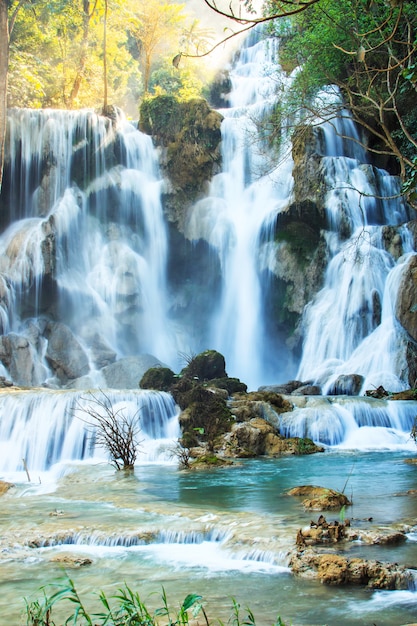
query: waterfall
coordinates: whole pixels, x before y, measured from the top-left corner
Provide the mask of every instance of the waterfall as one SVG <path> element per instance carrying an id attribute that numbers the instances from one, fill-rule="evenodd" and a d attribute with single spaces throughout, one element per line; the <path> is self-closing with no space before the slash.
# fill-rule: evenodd
<path id="1" fill-rule="evenodd" d="M 75 391 L 18 391 L 0 394 L 0 474 L 8 476 L 23 474 L 25 463 L 33 480 L 37 480 L 38 473 L 49 471 L 56 464 L 95 459 L 100 460 L 106 459 L 107 452 L 94 444 L 95 421 L 86 413 L 91 406 L 100 413 L 100 409 L 94 402 L 94 398 L 107 401 L 115 414 L 122 413 L 128 421 L 138 416 L 140 438 L 138 461 L 157 459 L 156 447 L 165 442 L 165 451 L 160 449 L 159 460 L 167 458 L 166 447 L 179 436 L 178 415 L 177 408 L 171 396 L 165 393 L 141 390 L 122 391 L 106 390 L 105 395 L 100 390 L 94 393 Z"/>
<path id="2" fill-rule="evenodd" d="M 149 352 L 170 363 L 175 356 L 174 341 L 167 324 L 166 283 L 167 238 L 161 203 L 161 181 L 156 154 L 151 138 L 140 132 L 120 114 L 112 121 L 90 111 L 18 110 L 10 112 L 8 134 L 9 167 L 6 171 L 7 201 L 13 214 L 3 217 L 6 227 L 0 239 L 0 260 L 2 275 L 0 308 L 3 334 L 11 332 L 26 336 L 34 347 L 31 334 L 35 325 L 42 334 L 43 318 L 55 318 L 69 326 L 88 356 L 90 372 L 99 367 L 92 355 L 97 345 L 119 357 Z M 45 369 L 45 374 L 22 384 L 39 384 L 51 375 L 43 353 L 38 350 L 37 358 Z"/>
<path id="3" fill-rule="evenodd" d="M 364 377 L 363 389 L 381 385 L 392 391 L 403 389 L 408 378 L 405 344 L 407 338 L 394 313 L 401 276 L 413 248 L 407 223 L 407 208 L 399 196 L 399 179 L 371 165 L 357 129 L 348 111 L 313 124 L 317 144 L 313 158 L 320 162 L 318 184 L 325 190 L 323 228 L 319 236 L 325 241 L 327 264 L 322 288 L 308 304 L 298 322 L 307 297 L 294 295 L 293 309 L 286 302 L 292 273 L 301 275 L 303 264 L 279 237 L 280 216 L 294 220 L 296 205 L 289 130 L 301 119 L 286 119 L 281 106 L 293 79 L 277 66 L 279 41 L 253 31 L 229 69 L 231 90 L 227 97 L 229 106 L 222 109 L 222 170 L 213 177 L 206 196 L 184 210 L 176 233 L 170 239 L 161 199 L 164 186 L 152 138 L 140 132 L 118 112 L 112 120 L 88 111 L 10 110 L 7 138 L 7 157 L 1 201 L 0 270 L 1 374 L 22 386 L 112 386 L 102 370 L 125 357 L 150 356 L 149 363 L 165 363 L 178 372 L 178 353 L 194 354 L 204 349 L 217 349 L 225 356 L 228 375 L 238 377 L 252 389 L 294 377 L 319 384 L 324 393 L 330 393 L 338 376 L 356 374 Z M 199 250 L 202 243 L 210 250 L 189 274 L 176 266 L 192 264 L 173 249 L 183 236 Z M 327 112 L 340 104 L 340 95 L 329 87 L 317 97 Z M 383 228 L 396 227 L 398 256 L 387 250 Z M 292 290 L 303 290 L 302 277 L 295 281 Z M 301 356 L 292 348 L 302 336 Z M 67 346 L 65 359 L 56 352 Z"/>
<path id="4" fill-rule="evenodd" d="M 368 164 L 367 157 L 349 112 L 345 111 L 331 122 L 322 122 L 320 128 L 324 139 L 322 165 L 327 191 L 325 206 L 329 228 L 326 235 L 329 258 L 323 288 L 306 308 L 303 321 L 304 341 L 302 356 L 297 377 L 301 380 L 312 380 L 321 385 L 324 393 L 328 392 L 339 375 L 359 374 L 364 377 L 363 390 L 383 385 L 392 392 L 407 388 L 407 365 L 405 359 L 405 334 L 395 316 L 396 296 L 403 268 L 413 249 L 409 230 L 401 225 L 408 220 L 407 208 L 401 197 L 399 179 Z M 384 248 L 382 225 L 396 225 L 403 255 L 397 260 Z"/>
<path id="5" fill-rule="evenodd" d="M 279 419 L 280 433 L 287 437 L 307 437 L 322 445 L 329 446 L 335 449 L 350 449 L 366 451 L 373 450 L 408 450 L 414 454 L 416 445 L 409 435 L 415 419 L 416 411 L 416 402 L 406 401 L 377 400 L 366 398 L 334 397 L 312 397 L 291 412 L 282 414 Z"/>
<path id="6" fill-rule="evenodd" d="M 277 39 L 264 40 L 254 33 L 247 41 L 230 70 L 231 91 L 228 97 L 230 106 L 220 111 L 224 117 L 222 125 L 222 171 L 212 179 L 208 196 L 192 207 L 186 228 L 186 237 L 195 241 L 204 237 L 219 256 L 222 274 L 222 291 L 219 303 L 213 302 L 210 345 L 224 354 L 230 375 L 238 376 L 253 388 L 268 381 L 277 370 L 277 355 L 279 351 L 276 339 L 268 334 L 262 298 L 266 285 L 262 277 L 260 257 L 261 237 L 274 221 L 277 212 L 287 205 L 292 188 L 290 147 L 284 124 L 280 139 L 279 155 L 268 144 L 269 117 L 277 101 L 277 94 L 285 92 L 291 78 L 277 72 Z"/>

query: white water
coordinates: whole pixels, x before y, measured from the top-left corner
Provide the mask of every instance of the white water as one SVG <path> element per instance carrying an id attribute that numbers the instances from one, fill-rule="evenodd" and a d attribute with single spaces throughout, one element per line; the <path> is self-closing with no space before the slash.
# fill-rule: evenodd
<path id="1" fill-rule="evenodd" d="M 241 377 L 252 389 L 271 380 L 271 360 L 275 371 L 280 368 L 276 356 L 274 339 L 267 336 L 262 302 L 262 292 L 265 287 L 260 276 L 260 236 L 279 211 L 287 205 L 292 188 L 290 145 L 284 128 L 281 132 L 281 153 L 273 157 L 273 152 L 260 137 L 262 132 L 267 135 L 265 124 L 279 94 L 285 91 L 291 79 L 276 73 L 277 41 L 249 39 L 248 44 L 241 50 L 238 61 L 229 69 L 232 88 L 229 98 L 230 108 L 220 110 L 225 119 L 222 124 L 222 172 L 213 178 L 208 196 L 192 207 L 185 233 L 190 240 L 206 239 L 219 256 L 222 273 L 222 292 L 219 303 L 214 305 L 210 345 L 225 355 L 229 375 Z"/>
<path id="2" fill-rule="evenodd" d="M 417 403 L 412 401 L 401 401 L 379 400 L 341 396 L 311 398 L 301 400 L 293 411 L 279 416 L 279 426 L 281 434 L 290 437 L 307 437 L 323 445 L 338 449 L 365 451 L 375 450 L 384 451 L 389 450 L 393 451 L 408 450 L 411 454 L 415 454 L 415 443 L 409 435 L 417 412 Z"/>
<path id="3" fill-rule="evenodd" d="M 82 461 L 97 462 L 108 460 L 107 451 L 95 444 L 94 436 L 96 420 L 87 412 L 91 409 L 98 414 L 106 416 L 98 401 L 110 408 L 114 415 L 122 415 L 130 422 L 138 424 L 138 462 L 174 462 L 170 449 L 179 436 L 178 409 L 170 395 L 162 392 L 140 390 L 123 391 L 108 390 L 91 392 L 31 391 L 20 391 L 0 394 L 0 478 L 21 482 L 26 482 L 25 463 L 31 480 L 41 483 L 57 479 L 70 463 Z"/>
<path id="4" fill-rule="evenodd" d="M 162 181 L 159 176 L 156 155 L 151 139 L 138 131 L 120 115 L 114 128 L 110 121 L 89 111 L 19 111 L 11 111 L 9 137 L 12 166 L 10 207 L 15 213 L 9 217 L 14 221 L 0 238 L 0 264 L 4 277 L 2 285 L 2 308 L 3 332 L 27 333 L 27 294 L 35 290 L 31 305 L 34 319 L 42 313 L 39 297 L 46 269 L 42 246 L 48 246 L 48 236 L 53 232 L 56 251 L 56 265 L 54 272 L 58 291 L 55 312 L 61 321 L 67 323 L 88 351 L 92 343 L 99 341 L 111 349 L 120 357 L 140 352 L 155 354 L 162 360 L 173 361 L 175 351 L 166 316 L 167 312 L 165 276 L 166 272 L 167 242 L 160 198 Z M 116 140 L 125 165 L 114 165 L 108 146 Z M 45 161 L 48 165 L 48 176 L 41 179 L 40 172 L 45 170 Z M 77 181 L 87 185 L 84 192 L 80 191 Z"/>
<path id="5" fill-rule="evenodd" d="M 408 386 L 405 356 L 405 334 L 395 317 L 396 298 L 402 271 L 408 255 L 413 252 L 410 234 L 406 227 L 398 229 L 403 255 L 397 262 L 383 247 L 382 225 L 401 225 L 408 220 L 407 210 L 399 194 L 399 179 L 368 165 L 366 153 L 356 141 L 360 139 L 347 110 L 341 118 L 321 125 L 325 157 L 322 161 L 324 175 L 327 187 L 326 208 L 330 229 L 327 235 L 329 260 L 323 288 L 306 308 L 303 325 L 305 335 L 302 356 L 297 376 L 300 380 L 313 380 L 321 385 L 325 394 L 339 375 L 356 373 L 364 376 L 364 390 L 382 385 L 392 391 L 398 391 Z M 381 309 L 381 320 L 376 313 L 376 301 Z M 346 239 L 342 232 L 347 228 L 351 235 Z M 350 142 L 340 137 L 353 137 Z"/>

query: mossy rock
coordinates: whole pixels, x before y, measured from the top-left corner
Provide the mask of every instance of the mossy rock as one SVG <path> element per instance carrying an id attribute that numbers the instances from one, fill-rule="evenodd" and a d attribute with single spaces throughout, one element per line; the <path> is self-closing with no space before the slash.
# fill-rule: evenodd
<path id="1" fill-rule="evenodd" d="M 141 106 L 139 127 L 142 131 L 152 135 L 157 145 L 162 145 L 166 149 L 160 164 L 165 170 L 175 192 L 184 195 L 184 200 L 190 195 L 194 197 L 203 190 L 213 174 L 216 164 L 220 164 L 221 156 L 219 147 L 221 140 L 221 124 L 223 117 L 216 111 L 210 108 L 206 100 L 199 98 L 181 102 L 172 96 L 165 95 L 144 100 Z"/>
<path id="2" fill-rule="evenodd" d="M 147 370 L 140 381 L 139 386 L 142 389 L 150 389 L 162 391 L 169 391 L 171 388 L 175 380 L 175 374 L 171 369 L 163 367 L 155 367 Z"/>
<path id="3" fill-rule="evenodd" d="M 181 372 L 181 376 L 189 378 L 194 378 L 203 381 L 213 380 L 221 378 L 228 378 L 225 369 L 225 360 L 223 355 L 215 350 L 207 350 L 192 358 L 186 367 Z"/>
<path id="4" fill-rule="evenodd" d="M 247 400 L 256 401 L 260 401 L 265 402 L 270 404 L 277 413 L 289 412 L 293 410 L 293 405 L 285 398 L 281 394 L 270 391 L 258 391 L 256 392 L 251 392 L 245 396 Z"/>
<path id="5" fill-rule="evenodd" d="M 203 455 L 193 460 L 190 464 L 190 469 L 200 469 L 207 468 L 220 467 L 232 465 L 232 461 L 226 459 L 222 459 L 215 455 Z"/>
<path id="6" fill-rule="evenodd" d="M 340 509 L 344 506 L 352 505 L 350 501 L 344 494 L 331 489 L 313 485 L 294 487 L 287 492 L 288 495 L 306 497 L 302 503 L 305 509 L 320 510 Z"/>
<path id="7" fill-rule="evenodd" d="M 217 378 L 210 380 L 210 386 L 215 388 L 227 390 L 228 394 L 230 396 L 236 393 L 247 393 L 247 385 L 236 378 L 223 377 L 221 378 Z"/>

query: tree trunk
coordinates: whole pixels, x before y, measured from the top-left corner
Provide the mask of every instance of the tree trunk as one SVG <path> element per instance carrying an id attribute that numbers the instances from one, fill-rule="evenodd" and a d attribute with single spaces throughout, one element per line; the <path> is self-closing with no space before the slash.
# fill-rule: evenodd
<path id="1" fill-rule="evenodd" d="M 0 192 L 2 182 L 4 159 L 5 136 L 6 132 L 7 114 L 7 80 L 8 70 L 9 48 L 8 15 L 8 0 L 0 0 Z"/>
<path id="2" fill-rule="evenodd" d="M 81 50 L 76 74 L 73 83 L 70 94 L 66 103 L 68 108 L 72 109 L 74 105 L 74 101 L 78 96 L 79 91 L 83 78 L 86 63 L 88 54 L 89 34 L 89 30 L 91 18 L 96 6 L 96 1 L 93 7 L 90 11 L 90 0 L 83 0 L 83 35 L 81 45 Z"/>

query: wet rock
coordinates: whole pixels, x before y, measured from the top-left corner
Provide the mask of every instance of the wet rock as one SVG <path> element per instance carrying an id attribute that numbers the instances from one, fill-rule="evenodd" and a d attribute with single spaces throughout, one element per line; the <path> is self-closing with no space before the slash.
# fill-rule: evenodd
<path id="1" fill-rule="evenodd" d="M 225 369 L 225 361 L 224 356 L 215 350 L 208 350 L 201 353 L 192 358 L 186 367 L 182 370 L 181 375 L 184 377 L 195 378 L 201 381 L 207 381 L 227 377 Z"/>
<path id="2" fill-rule="evenodd" d="M 174 382 L 175 378 L 175 374 L 170 368 L 162 367 L 152 367 L 146 371 L 141 379 L 139 384 L 140 388 L 145 389 L 151 389 L 163 391 L 169 391 Z"/>
<path id="3" fill-rule="evenodd" d="M 335 381 L 328 391 L 328 395 L 343 395 L 354 396 L 359 395 L 363 385 L 364 381 L 364 377 L 360 375 L 356 374 L 351 374 L 349 375 L 340 375 Z"/>
<path id="4" fill-rule="evenodd" d="M 292 392 L 291 395 L 303 395 L 307 396 L 314 395 L 321 395 L 322 391 L 320 386 L 316 385 L 303 385 Z"/>
<path id="5" fill-rule="evenodd" d="M 143 354 L 136 357 L 125 357 L 103 368 L 101 371 L 104 377 L 106 384 L 109 388 L 120 389 L 137 389 L 140 382 L 147 370 L 154 367 L 167 367 L 153 355 Z"/>
<path id="6" fill-rule="evenodd" d="M 311 383 L 306 381 L 306 382 L 294 380 L 286 383 L 274 385 L 270 385 L 258 387 L 260 392 L 272 392 L 278 394 L 289 395 L 297 389 L 305 385 L 310 385 Z"/>
<path id="7" fill-rule="evenodd" d="M 382 563 L 377 561 L 355 558 L 351 559 L 341 555 L 330 553 L 318 553 L 313 548 L 309 547 L 293 553 L 290 559 L 290 567 L 295 575 L 307 578 L 317 578 L 325 585 L 343 585 L 347 584 L 364 585 L 374 589 L 408 589 L 412 579 L 411 572 L 395 563 Z"/>
<path id="8" fill-rule="evenodd" d="M 385 390 L 383 386 L 382 385 L 375 389 L 367 390 L 365 393 L 366 396 L 378 399 L 385 398 L 389 396 L 389 393 Z"/>
<path id="9" fill-rule="evenodd" d="M 13 484 L 5 481 L 0 481 L 0 496 L 4 495 L 10 489 L 15 486 Z"/>
<path id="10" fill-rule="evenodd" d="M 44 379 L 45 375 L 45 369 L 41 364 L 35 349 L 27 337 L 12 332 L 7 335 L 0 337 L 0 360 L 8 371 L 13 382 L 17 385 L 24 387 L 39 386 Z"/>
<path id="11" fill-rule="evenodd" d="M 232 427 L 231 432 L 225 435 L 222 449 L 225 455 L 241 458 L 248 458 L 261 455 L 273 456 L 290 455 L 310 454 L 323 451 L 323 448 L 318 447 L 311 440 L 299 438 L 286 438 L 280 435 L 276 428 L 268 421 L 259 417 L 255 417 L 247 421 L 236 424 Z"/>
<path id="12" fill-rule="evenodd" d="M 48 341 L 47 351 L 45 356 L 55 374 L 61 382 L 65 383 L 69 380 L 81 377 L 85 375 L 89 372 L 89 361 L 86 353 L 77 339 L 68 326 L 59 322 L 48 322 L 45 329 L 45 336 Z"/>
<path id="13" fill-rule="evenodd" d="M 350 505 L 351 503 L 345 495 L 334 490 L 318 486 L 310 485 L 305 486 L 300 486 L 289 490 L 287 494 L 292 496 L 303 497 L 308 496 L 302 503 L 305 509 L 320 510 L 340 509 L 344 506 Z"/>
<path id="14" fill-rule="evenodd" d="M 61 553 L 51 557 L 50 561 L 64 565 L 67 567 L 77 568 L 92 564 L 94 562 L 90 558 L 72 554 Z"/>
<path id="15" fill-rule="evenodd" d="M 93 363 L 97 369 L 101 369 L 112 363 L 114 363 L 117 357 L 116 353 L 107 343 L 99 333 L 95 333 L 91 336 L 87 340 L 88 345 L 89 343 L 91 356 Z"/>
<path id="16" fill-rule="evenodd" d="M 396 307 L 396 317 L 404 328 L 414 341 L 417 341 L 417 255 L 413 255 L 408 261 L 403 272 L 398 292 Z"/>

